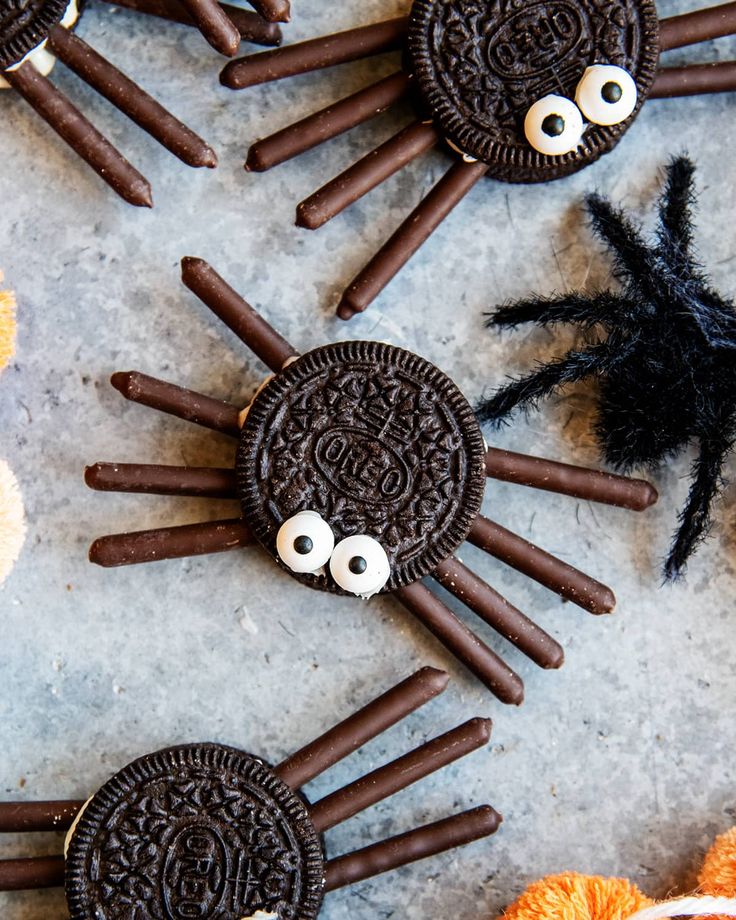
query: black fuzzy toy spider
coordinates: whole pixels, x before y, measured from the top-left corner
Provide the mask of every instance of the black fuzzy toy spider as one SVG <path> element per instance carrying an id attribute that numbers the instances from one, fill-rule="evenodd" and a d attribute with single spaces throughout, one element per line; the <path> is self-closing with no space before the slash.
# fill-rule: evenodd
<path id="1" fill-rule="evenodd" d="M 577 292 L 547 298 L 538 296 L 505 305 L 489 317 L 488 326 L 515 326 L 526 321 L 546 325 L 559 322 L 573 322 L 589 330 L 600 324 L 607 336 L 540 367 L 536 371 L 501 388 L 478 408 L 481 420 L 500 424 L 516 407 L 532 405 L 562 385 L 593 376 L 601 381 L 595 430 L 606 460 L 617 467 L 653 466 L 683 449 L 693 439 L 700 445 L 692 471 L 692 484 L 686 505 L 679 515 L 680 525 L 663 569 L 669 581 L 682 574 L 687 560 L 710 529 L 712 503 L 723 485 L 722 467 L 736 440 L 736 309 L 713 290 L 692 252 L 693 163 L 681 156 L 668 165 L 665 190 L 661 198 L 655 243 L 647 244 L 636 226 L 606 199 L 594 193 L 585 199 L 595 232 L 614 253 L 613 275 L 622 285 L 621 291 Z"/>

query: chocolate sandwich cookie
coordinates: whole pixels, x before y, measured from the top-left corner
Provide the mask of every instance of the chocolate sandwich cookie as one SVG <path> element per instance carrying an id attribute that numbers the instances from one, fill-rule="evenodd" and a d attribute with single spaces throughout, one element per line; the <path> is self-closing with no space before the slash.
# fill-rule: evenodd
<path id="1" fill-rule="evenodd" d="M 0 0 L 0 71 L 19 64 L 23 58 L 48 38 L 51 28 L 61 22 L 68 5 L 68 0 Z"/>
<path id="2" fill-rule="evenodd" d="M 240 750 L 213 743 L 179 745 L 137 759 L 112 777 L 89 801 L 0 802 L 0 833 L 68 830 L 64 855 L 0 860 L 0 892 L 64 885 L 71 920 L 316 920 L 326 893 L 494 834 L 502 818 L 489 804 L 458 813 L 330 859 L 325 859 L 323 837 L 330 829 L 488 744 L 491 721 L 474 717 L 312 803 L 301 793 L 301 788 L 441 694 L 450 680 L 445 672 L 427 667 L 415 672 L 273 767 Z"/>
<path id="3" fill-rule="evenodd" d="M 285 919 L 314 920 L 323 900 L 323 844 L 310 819 L 305 801 L 261 761 L 244 752 L 212 743 L 173 747 L 139 758 L 111 778 L 86 805 L 72 834 L 66 856 L 66 888 L 71 920 L 134 916 L 179 920 L 195 917 L 250 917 L 260 910 Z"/>
<path id="4" fill-rule="evenodd" d="M 365 536 L 367 552 L 376 541 L 387 555 L 391 575 L 380 591 L 392 591 L 428 575 L 465 540 L 482 501 L 486 479 L 484 442 L 475 415 L 461 392 L 443 372 L 419 356 L 387 344 L 362 341 L 323 346 L 294 361 L 259 392 L 251 406 L 242 430 L 236 464 L 238 488 L 244 518 L 258 540 L 280 562 L 276 539 L 283 524 L 305 509 L 317 512 L 329 524 L 336 544 L 356 533 Z M 344 592 L 326 568 L 318 575 L 303 573 L 298 576 L 315 587 Z M 304 540 L 296 524 L 289 540 Z M 363 564 L 350 558 L 354 569 Z"/>
<path id="5" fill-rule="evenodd" d="M 245 409 L 133 370 L 114 373 L 111 383 L 126 398 L 238 440 L 233 467 L 217 469 L 97 462 L 86 469 L 86 483 L 96 490 L 233 499 L 240 502 L 240 517 L 99 537 L 90 548 L 90 561 L 108 567 L 227 551 L 259 542 L 282 569 L 309 587 L 368 599 L 378 593 L 393 596 L 504 703 L 521 704 L 525 692 L 521 678 L 421 580 L 429 576 L 542 668 L 558 668 L 565 658 L 561 645 L 462 562 L 456 554 L 466 540 L 591 613 L 610 613 L 616 601 L 610 588 L 480 513 L 487 477 L 641 511 L 656 500 L 656 491 L 646 482 L 487 447 L 472 409 L 456 385 L 440 370 L 417 354 L 383 343 L 355 341 L 322 346 L 302 355 L 202 259 L 182 259 L 182 281 L 273 371 Z"/>
<path id="6" fill-rule="evenodd" d="M 646 99 L 655 78 L 659 54 L 657 12 L 653 0 L 613 0 L 604 4 L 593 0 L 546 0 L 518 5 L 499 0 L 478 4 L 467 0 L 414 0 L 409 18 L 408 43 L 411 70 L 424 106 L 448 142 L 463 153 L 489 165 L 488 176 L 512 182 L 536 182 L 559 178 L 583 168 L 614 147 Z M 598 84 L 597 70 L 606 67 L 606 78 L 596 90 L 604 108 L 614 109 L 630 89 L 632 102 L 620 108 L 621 118 L 607 119 L 605 126 L 578 116 L 576 99 L 588 94 L 587 82 Z M 536 138 L 540 134 L 569 149 L 562 154 L 544 155 Z"/>

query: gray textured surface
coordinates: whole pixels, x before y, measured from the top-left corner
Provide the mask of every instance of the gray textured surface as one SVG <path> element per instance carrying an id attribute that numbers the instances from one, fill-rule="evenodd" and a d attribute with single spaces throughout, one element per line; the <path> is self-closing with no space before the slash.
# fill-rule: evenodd
<path id="1" fill-rule="evenodd" d="M 3 164 L 0 182 L 1 264 L 21 303 L 18 358 L 0 384 L 1 451 L 18 472 L 27 500 L 30 533 L 23 556 L 0 595 L 0 794 L 4 797 L 83 797 L 132 757 L 173 741 L 218 739 L 276 759 L 423 662 L 446 666 L 454 678 L 447 695 L 314 785 L 315 795 L 473 714 L 493 715 L 494 745 L 328 835 L 333 854 L 463 807 L 490 800 L 507 818 L 497 838 L 328 897 L 323 918 L 486 918 L 512 899 L 530 878 L 564 869 L 629 875 L 655 896 L 690 885 L 705 846 L 736 819 L 734 788 L 734 502 L 728 493 L 711 540 L 694 561 L 687 584 L 660 590 L 658 566 L 686 489 L 687 457 L 656 477 L 664 499 L 642 516 L 499 485 L 490 486 L 486 505 L 500 521 L 614 585 L 620 601 L 616 615 L 596 620 L 473 550 L 464 553 L 481 574 L 560 638 L 568 653 L 563 671 L 543 674 L 513 651 L 502 650 L 527 681 L 527 701 L 520 711 L 498 705 L 388 598 L 366 604 L 310 592 L 283 575 L 258 550 L 117 571 L 95 569 L 86 562 L 86 545 L 97 534 L 228 515 L 229 509 L 199 501 L 92 494 L 82 484 L 83 465 L 98 459 L 219 464 L 233 455 L 225 440 L 123 401 L 106 382 L 114 369 L 135 368 L 245 403 L 264 370 L 178 282 L 178 259 L 185 254 L 204 256 L 301 349 L 342 337 L 378 337 L 415 349 L 445 368 L 472 400 L 506 374 L 561 349 L 545 332 L 500 337 L 482 330 L 482 311 L 495 302 L 535 289 L 607 280 L 607 269 L 580 216 L 580 195 L 595 186 L 649 217 L 665 157 L 686 147 L 698 161 L 701 193 L 698 240 L 718 285 L 734 294 L 734 97 L 651 102 L 615 153 L 582 174 L 551 186 L 526 188 L 482 183 L 367 315 L 345 326 L 331 316 L 338 292 L 447 165 L 443 154 L 430 155 L 315 235 L 292 227 L 293 205 L 325 178 L 395 130 L 406 114 L 398 112 L 264 176 L 246 176 L 240 167 L 249 141 L 355 87 L 392 62 L 362 64 L 233 95 L 217 85 L 218 60 L 194 32 L 92 4 L 80 32 L 211 140 L 222 158 L 216 173 L 188 171 L 66 74 L 55 77 L 152 179 L 157 208 L 148 214 L 122 204 L 15 98 L 0 96 Z M 595 460 L 589 425 L 590 398 L 582 387 L 500 434 L 497 444 L 587 463 Z M 290 39 L 373 20 L 402 9 L 396 0 L 326 4 L 298 0 Z M 0 896 L 4 920 L 55 920 L 66 915 L 60 892 Z M 0 840 L 1 854 L 55 851 L 59 839 Z M 736 40 L 676 57 L 735 56 Z M 664 14 L 686 6 L 665 2 Z"/>

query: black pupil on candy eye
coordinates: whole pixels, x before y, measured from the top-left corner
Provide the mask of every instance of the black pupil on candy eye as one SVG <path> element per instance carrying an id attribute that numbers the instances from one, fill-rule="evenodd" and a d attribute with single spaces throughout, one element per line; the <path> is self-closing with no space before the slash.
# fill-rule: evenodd
<path id="1" fill-rule="evenodd" d="M 348 568 L 352 574 L 359 575 L 365 573 L 367 566 L 366 560 L 360 556 L 353 556 L 348 563 Z"/>
<path id="2" fill-rule="evenodd" d="M 296 538 L 293 545 L 296 552 L 301 555 L 307 555 L 313 551 L 313 540 L 307 536 L 303 535 Z"/>
<path id="3" fill-rule="evenodd" d="M 605 83 L 601 91 L 602 98 L 607 102 L 611 104 L 617 103 L 622 98 L 622 89 L 620 85 L 614 82 L 610 82 Z"/>
<path id="4" fill-rule="evenodd" d="M 565 126 L 564 118 L 557 114 L 549 114 L 544 119 L 542 123 L 542 129 L 545 134 L 551 137 L 555 137 L 559 136 L 564 132 Z"/>

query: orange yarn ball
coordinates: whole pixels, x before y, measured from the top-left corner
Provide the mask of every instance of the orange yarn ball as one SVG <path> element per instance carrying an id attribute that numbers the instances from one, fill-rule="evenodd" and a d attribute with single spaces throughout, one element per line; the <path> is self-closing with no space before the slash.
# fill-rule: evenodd
<path id="1" fill-rule="evenodd" d="M 699 878 L 699 882 L 704 893 L 714 896 L 731 897 L 736 897 L 736 827 L 718 837 L 706 856 Z"/>
<path id="2" fill-rule="evenodd" d="M 547 877 L 531 885 L 505 913 L 505 920 L 626 920 L 637 911 L 653 905 L 653 901 L 644 895 L 634 884 L 624 879 L 581 875 L 574 872 Z"/>

